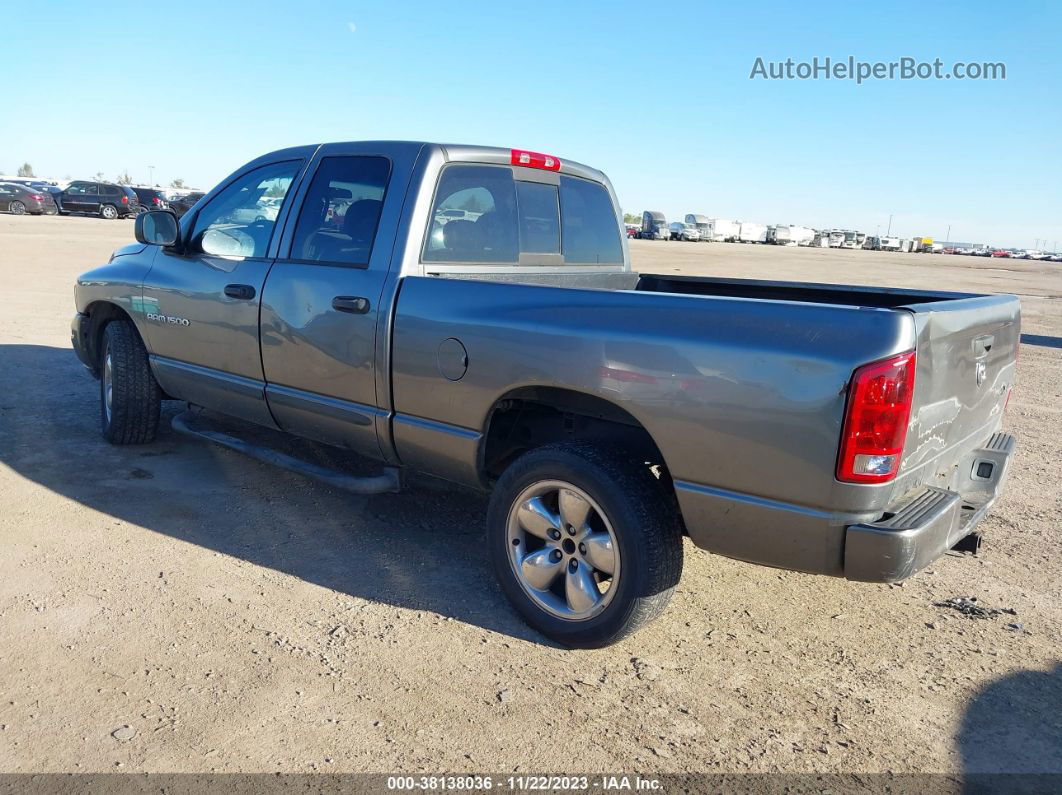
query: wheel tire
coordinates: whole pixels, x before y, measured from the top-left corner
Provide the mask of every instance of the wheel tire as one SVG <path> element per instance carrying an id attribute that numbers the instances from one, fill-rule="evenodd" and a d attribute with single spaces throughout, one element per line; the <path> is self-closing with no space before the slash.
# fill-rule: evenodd
<path id="1" fill-rule="evenodd" d="M 16 215 L 24 215 L 26 212 L 26 208 L 24 203 L 16 200 L 11 202 L 9 206 L 9 213 Z"/>
<path id="2" fill-rule="evenodd" d="M 548 637 L 570 648 L 597 648 L 609 645 L 641 628 L 663 612 L 679 580 L 682 568 L 682 538 L 676 510 L 666 491 L 644 464 L 640 464 L 620 449 L 586 442 L 552 444 L 524 454 L 507 468 L 492 492 L 487 519 L 488 545 L 495 573 L 507 598 L 529 625 Z M 521 552 L 511 554 L 510 519 L 515 516 L 523 494 L 544 481 L 556 481 L 574 486 L 599 506 L 603 521 L 610 525 L 616 551 L 618 575 L 606 592 L 604 608 L 589 617 L 576 620 L 561 618 L 543 606 L 525 589 L 524 580 L 516 573 L 514 560 Z M 568 562 L 556 576 L 568 577 Z"/>
<path id="3" fill-rule="evenodd" d="M 100 207 L 100 214 L 104 219 L 111 220 L 116 220 L 119 216 L 117 208 L 113 205 L 105 204 Z"/>
<path id="4" fill-rule="evenodd" d="M 118 320 L 108 323 L 104 330 L 100 364 L 100 409 L 102 433 L 107 442 L 118 445 L 143 444 L 153 441 L 158 429 L 161 404 L 161 391 L 150 369 L 146 349 L 133 323 L 127 320 Z"/>

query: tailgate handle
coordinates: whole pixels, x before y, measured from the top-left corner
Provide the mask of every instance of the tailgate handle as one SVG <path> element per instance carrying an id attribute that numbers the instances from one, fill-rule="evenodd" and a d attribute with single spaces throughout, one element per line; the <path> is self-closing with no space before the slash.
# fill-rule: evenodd
<path id="1" fill-rule="evenodd" d="M 993 346 L 994 342 L 994 335 L 984 335 L 973 340 L 973 346 L 975 357 L 978 358 L 987 354 Z"/>

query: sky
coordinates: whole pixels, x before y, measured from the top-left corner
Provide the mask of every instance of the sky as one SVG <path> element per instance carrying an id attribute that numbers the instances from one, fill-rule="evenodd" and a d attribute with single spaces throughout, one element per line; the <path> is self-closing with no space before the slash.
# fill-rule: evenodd
<path id="1" fill-rule="evenodd" d="M 556 2 L 273 2 L 87 3 L 54 1 L 0 6 L 7 76 L 0 82 L 0 174 L 29 161 L 38 176 L 84 178 L 101 171 L 110 179 L 127 170 L 134 180 L 210 187 L 248 160 L 276 148 L 305 143 L 395 138 L 527 148 L 586 163 L 609 174 L 625 211 L 662 210 L 671 221 L 691 212 L 713 217 L 855 229 L 894 234 L 1029 248 L 1062 249 L 1062 2 L 775 3 Z M 750 80 L 755 60 L 800 62 L 826 58 L 891 61 L 991 62 L 1006 64 L 1006 80 Z"/>

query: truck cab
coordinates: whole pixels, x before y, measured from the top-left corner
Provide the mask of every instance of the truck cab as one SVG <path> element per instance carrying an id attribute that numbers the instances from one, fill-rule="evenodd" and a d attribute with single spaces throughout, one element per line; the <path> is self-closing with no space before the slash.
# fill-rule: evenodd
<path id="1" fill-rule="evenodd" d="M 642 216 L 641 237 L 644 239 L 657 240 L 669 240 L 671 236 L 671 231 L 666 218 L 663 213 L 656 211 L 644 211 Z"/>

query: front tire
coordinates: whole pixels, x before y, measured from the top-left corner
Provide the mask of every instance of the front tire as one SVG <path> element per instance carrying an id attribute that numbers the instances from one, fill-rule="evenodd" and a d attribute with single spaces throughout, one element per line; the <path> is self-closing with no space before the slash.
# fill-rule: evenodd
<path id="1" fill-rule="evenodd" d="M 102 434 L 109 443 L 119 445 L 144 444 L 153 441 L 158 429 L 161 404 L 161 391 L 150 369 L 146 349 L 133 323 L 127 320 L 117 320 L 109 323 L 104 330 L 100 372 L 100 406 Z"/>
<path id="2" fill-rule="evenodd" d="M 676 512 L 663 486 L 645 466 L 618 449 L 586 443 L 565 443 L 546 446 L 523 454 L 503 474 L 493 491 L 488 512 L 487 533 L 492 563 L 504 594 L 529 625 L 548 637 L 572 648 L 605 647 L 636 631 L 663 612 L 680 577 L 682 566 L 682 540 Z"/>
<path id="3" fill-rule="evenodd" d="M 117 208 L 114 206 L 109 204 L 101 205 L 100 212 L 101 217 L 107 220 L 114 220 L 118 218 L 119 214 Z"/>

